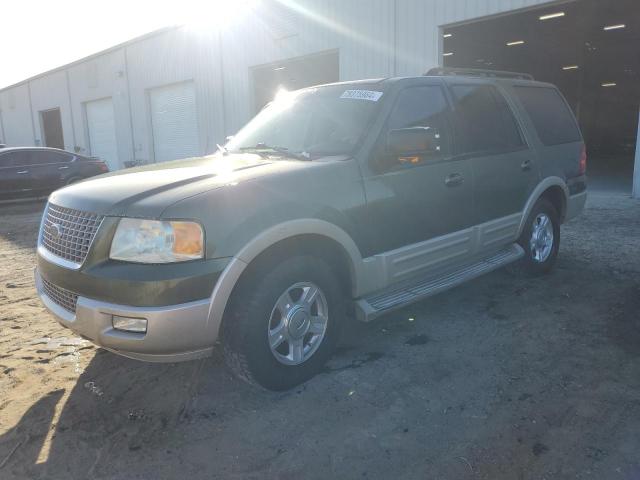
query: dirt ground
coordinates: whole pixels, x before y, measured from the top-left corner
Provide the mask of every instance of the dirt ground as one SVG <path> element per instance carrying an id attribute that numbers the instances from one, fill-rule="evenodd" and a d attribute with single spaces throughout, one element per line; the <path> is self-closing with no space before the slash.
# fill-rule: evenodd
<path id="1" fill-rule="evenodd" d="M 218 355 L 202 361 L 167 365 L 147 364 L 122 358 L 97 348 L 60 327 L 38 302 L 33 285 L 34 247 L 42 203 L 0 207 L 0 478 L 135 479 L 203 478 L 260 479 L 268 478 L 411 479 L 640 479 L 640 203 L 622 194 L 592 193 L 584 215 L 564 226 L 559 262 L 551 275 L 530 280 L 506 271 L 499 271 L 369 324 L 350 324 L 342 346 L 323 374 L 297 389 L 279 394 L 256 390 L 229 376 Z"/>

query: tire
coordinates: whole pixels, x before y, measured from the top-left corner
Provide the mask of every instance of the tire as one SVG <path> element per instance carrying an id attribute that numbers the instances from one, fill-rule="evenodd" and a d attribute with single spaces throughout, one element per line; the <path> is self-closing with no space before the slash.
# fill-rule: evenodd
<path id="1" fill-rule="evenodd" d="M 527 274 L 533 276 L 543 275 L 550 272 L 555 264 L 557 258 L 560 242 L 560 225 L 558 213 L 552 204 L 547 199 L 541 198 L 536 202 L 527 219 L 520 238 L 518 242 L 525 251 L 525 256 L 520 264 L 523 271 Z M 534 238 L 534 229 L 537 233 Z M 542 227 L 544 223 L 548 228 Z"/>
<path id="2" fill-rule="evenodd" d="M 75 183 L 83 179 L 81 178 L 83 177 L 72 177 L 66 181 L 65 186 L 67 186 Z"/>
<path id="3" fill-rule="evenodd" d="M 331 355 L 339 339 L 345 313 L 345 302 L 342 282 L 328 263 L 316 257 L 301 255 L 279 261 L 275 259 L 254 269 L 241 282 L 231 298 L 222 326 L 222 342 L 225 361 L 235 375 L 248 382 L 275 391 L 287 390 L 308 380 L 319 372 Z M 313 285 L 319 289 L 312 302 L 303 302 L 303 296 L 313 293 Z M 280 341 L 277 347 L 271 347 Z"/>

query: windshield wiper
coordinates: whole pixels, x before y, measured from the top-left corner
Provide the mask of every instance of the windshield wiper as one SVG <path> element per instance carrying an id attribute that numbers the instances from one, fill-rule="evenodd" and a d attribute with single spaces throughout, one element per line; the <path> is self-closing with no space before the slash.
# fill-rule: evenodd
<path id="1" fill-rule="evenodd" d="M 271 146 L 261 142 L 252 147 L 242 147 L 238 149 L 241 151 L 254 152 L 258 154 L 263 154 L 264 157 L 269 151 L 274 152 L 285 157 L 295 158 L 294 159 L 306 161 L 310 160 L 310 156 L 305 152 L 299 153 L 291 151 L 286 147 L 275 146 Z"/>

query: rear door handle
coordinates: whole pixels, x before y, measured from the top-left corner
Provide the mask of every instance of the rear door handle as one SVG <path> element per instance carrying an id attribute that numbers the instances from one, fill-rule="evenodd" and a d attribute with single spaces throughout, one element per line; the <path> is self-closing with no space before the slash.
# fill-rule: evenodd
<path id="1" fill-rule="evenodd" d="M 62 166 L 58 167 L 58 170 L 64 170 L 69 168 L 69 166 Z"/>
<path id="2" fill-rule="evenodd" d="M 529 160 L 524 160 L 521 164 L 521 168 L 523 171 L 527 171 L 531 170 L 531 161 Z"/>
<path id="3" fill-rule="evenodd" d="M 449 187 L 457 186 L 462 184 L 464 181 L 464 179 L 462 175 L 458 173 L 452 173 L 445 178 L 445 185 Z"/>
<path id="4" fill-rule="evenodd" d="M 20 171 L 16 172 L 16 173 L 21 175 L 26 174 L 30 173 L 29 172 L 29 170 L 24 170 Z"/>

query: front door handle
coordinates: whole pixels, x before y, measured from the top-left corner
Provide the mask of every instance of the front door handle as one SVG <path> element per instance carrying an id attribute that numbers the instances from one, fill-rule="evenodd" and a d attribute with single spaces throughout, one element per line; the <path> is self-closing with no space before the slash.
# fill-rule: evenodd
<path id="1" fill-rule="evenodd" d="M 527 171 L 531 170 L 531 161 L 529 160 L 524 160 L 521 164 L 521 168 L 523 171 Z"/>
<path id="2" fill-rule="evenodd" d="M 445 178 L 445 185 L 449 187 L 457 186 L 462 184 L 464 181 L 464 179 L 462 175 L 458 173 L 452 173 Z"/>
<path id="3" fill-rule="evenodd" d="M 24 170 L 20 171 L 16 172 L 16 173 L 21 175 L 26 174 L 30 173 L 29 172 L 29 170 Z"/>
<path id="4" fill-rule="evenodd" d="M 58 167 L 58 170 L 64 170 L 69 168 L 69 166 L 62 166 Z"/>

